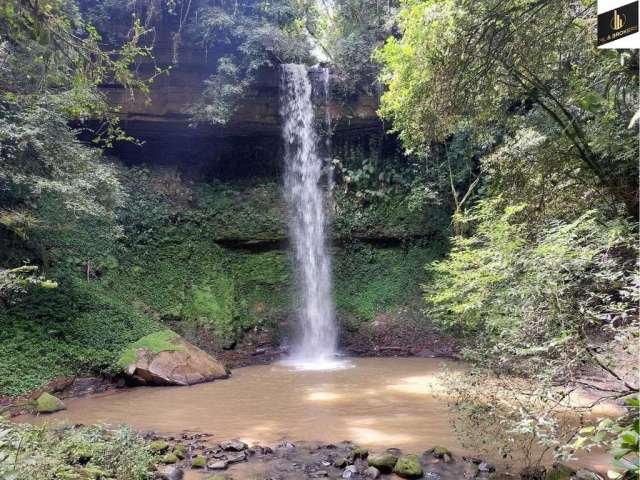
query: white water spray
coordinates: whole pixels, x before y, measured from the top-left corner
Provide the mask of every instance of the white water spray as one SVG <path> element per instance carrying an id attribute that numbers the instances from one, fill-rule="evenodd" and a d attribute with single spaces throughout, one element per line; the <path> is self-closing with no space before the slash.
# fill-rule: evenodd
<path id="1" fill-rule="evenodd" d="M 291 237 L 293 242 L 297 277 L 301 298 L 301 305 L 298 313 L 301 329 L 301 337 L 293 349 L 291 359 L 288 363 L 298 368 L 309 369 L 320 369 L 335 368 L 341 364 L 335 361 L 337 337 L 334 307 L 331 292 L 331 266 L 326 247 L 326 204 L 325 193 L 320 184 L 323 171 L 323 161 L 317 150 L 318 138 L 314 128 L 314 115 L 312 103 L 312 88 L 306 67 L 302 65 L 287 64 L 282 66 L 281 91 L 281 114 L 284 121 L 283 136 L 285 147 L 285 193 L 289 210 Z"/>

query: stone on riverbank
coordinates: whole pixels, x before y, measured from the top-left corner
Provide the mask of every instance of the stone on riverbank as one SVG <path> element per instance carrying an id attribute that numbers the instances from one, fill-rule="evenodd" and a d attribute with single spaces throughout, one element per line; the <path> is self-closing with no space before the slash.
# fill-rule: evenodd
<path id="1" fill-rule="evenodd" d="M 368 458 L 368 464 L 376 468 L 384 473 L 390 473 L 393 469 L 397 462 L 398 458 L 390 453 L 384 453 L 377 455 L 370 455 Z"/>
<path id="2" fill-rule="evenodd" d="M 397 475 L 401 477 L 410 479 L 415 478 L 419 478 L 423 476 L 423 470 L 418 456 L 414 454 L 410 454 L 402 457 L 398 459 L 393 470 Z"/>
<path id="3" fill-rule="evenodd" d="M 224 441 L 220 443 L 220 448 L 226 451 L 234 451 L 238 452 L 246 450 L 249 446 L 247 444 L 239 440 L 230 440 L 228 441 Z"/>
<path id="4" fill-rule="evenodd" d="M 160 453 L 164 453 L 168 450 L 169 446 L 167 442 L 163 440 L 158 440 L 154 441 L 149 444 L 149 448 L 152 452 L 160 454 Z"/>
<path id="5" fill-rule="evenodd" d="M 206 458 L 201 456 L 197 457 L 196 457 L 192 460 L 191 467 L 195 469 L 201 469 L 205 468 L 206 464 Z"/>
<path id="6" fill-rule="evenodd" d="M 36 399 L 34 407 L 35 411 L 40 414 L 51 413 L 67 409 L 61 400 L 54 396 L 46 392 L 44 392 Z"/>
<path id="7" fill-rule="evenodd" d="M 148 335 L 133 343 L 124 351 L 118 362 L 129 379 L 137 384 L 150 385 L 191 385 L 228 377 L 229 373 L 223 364 L 205 352 L 191 344 L 175 333 L 169 330 L 165 330 Z"/>

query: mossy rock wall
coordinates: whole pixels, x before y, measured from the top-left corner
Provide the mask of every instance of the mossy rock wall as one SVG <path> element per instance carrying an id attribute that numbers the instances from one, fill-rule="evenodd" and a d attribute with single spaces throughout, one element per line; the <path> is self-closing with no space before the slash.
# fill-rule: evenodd
<path id="1" fill-rule="evenodd" d="M 58 376 L 81 374 L 112 374 L 118 372 L 118 359 L 127 345 L 151 333 L 172 329 L 210 351 L 230 347 L 252 328 L 277 332 L 293 311 L 293 269 L 287 242 L 286 214 L 279 182 L 273 179 L 253 179 L 250 183 L 186 182 L 177 171 L 121 167 L 121 177 L 128 198 L 115 219 L 79 224 L 72 218 L 60 218 L 61 230 L 47 239 L 48 277 L 59 282 L 59 289 L 34 291 L 24 302 L 0 310 L 0 395 L 16 395 L 29 391 Z M 403 199 L 394 195 L 366 207 L 352 205 L 347 197 L 333 203 L 332 248 L 337 312 L 341 322 L 355 327 L 420 299 L 420 283 L 424 282 L 424 265 L 442 254 L 446 234 L 445 213 L 429 216 L 430 207 L 408 213 L 401 207 Z"/>

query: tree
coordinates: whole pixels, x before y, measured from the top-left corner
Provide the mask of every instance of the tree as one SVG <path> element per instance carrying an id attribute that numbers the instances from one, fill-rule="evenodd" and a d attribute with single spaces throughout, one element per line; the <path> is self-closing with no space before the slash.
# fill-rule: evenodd
<path id="1" fill-rule="evenodd" d="M 583 171 L 597 179 L 597 187 L 623 205 L 628 215 L 636 217 L 638 213 L 637 140 L 634 131 L 626 128 L 637 109 L 638 52 L 620 54 L 596 49 L 593 31 L 596 16 L 595 3 L 546 0 L 474 0 L 420 1 L 405 2 L 400 15 L 401 39 L 390 38 L 376 56 L 383 65 L 382 79 L 389 87 L 382 100 L 381 114 L 390 120 L 407 146 L 414 148 L 422 147 L 434 140 L 442 140 L 462 127 L 472 126 L 476 132 L 500 124 L 509 132 L 508 118 L 515 113 L 542 112 L 563 144 L 563 157 L 579 159 Z"/>

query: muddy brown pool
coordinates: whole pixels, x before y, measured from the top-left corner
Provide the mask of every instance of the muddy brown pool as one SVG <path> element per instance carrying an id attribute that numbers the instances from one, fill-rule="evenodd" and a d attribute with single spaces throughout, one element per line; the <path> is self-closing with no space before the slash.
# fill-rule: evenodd
<path id="1" fill-rule="evenodd" d="M 18 421 L 45 422 L 127 424 L 139 429 L 168 433 L 187 431 L 211 433 L 213 441 L 237 437 L 248 443 L 274 444 L 283 439 L 334 442 L 349 440 L 369 448 L 398 447 L 405 451 L 422 451 L 435 445 L 445 446 L 457 454 L 477 453 L 463 450 L 452 429 L 446 399 L 439 387 L 439 377 L 445 369 L 460 370 L 460 364 L 440 359 L 412 358 L 359 358 L 350 360 L 354 368 L 330 371 L 294 371 L 283 365 L 252 366 L 235 370 L 231 379 L 188 387 L 136 388 L 66 401 L 67 410 L 46 417 L 34 418 L 24 417 Z M 580 463 L 601 470 L 606 468 L 604 456 L 593 456 Z"/>

